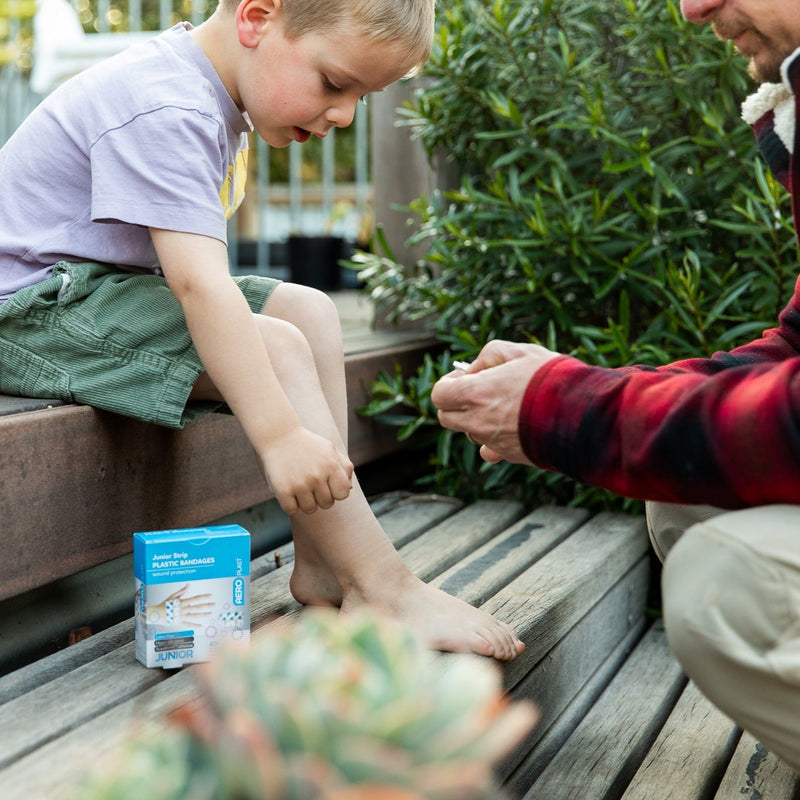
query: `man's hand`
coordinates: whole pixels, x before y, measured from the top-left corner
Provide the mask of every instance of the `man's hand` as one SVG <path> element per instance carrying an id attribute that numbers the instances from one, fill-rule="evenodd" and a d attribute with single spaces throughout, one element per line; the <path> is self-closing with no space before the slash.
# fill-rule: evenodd
<path id="1" fill-rule="evenodd" d="M 297 426 L 273 440 L 263 452 L 257 454 L 262 471 L 271 487 L 283 511 L 290 515 L 299 512 L 312 513 L 318 508 L 326 509 L 331 507 L 335 501 L 344 499 L 350 494 L 354 466 L 347 456 L 339 452 L 330 441 L 301 426 Z"/>
<path id="2" fill-rule="evenodd" d="M 432 401 L 438 409 L 438 420 L 444 427 L 467 433 L 471 440 L 481 444 L 480 456 L 485 460 L 494 463 L 501 460 L 530 464 L 521 447 L 518 432 L 518 419 L 523 396 L 532 376 L 543 364 L 560 355 L 538 345 L 517 343 L 495 340 L 486 345 L 467 371 L 458 369 L 438 381 L 432 391 Z"/>

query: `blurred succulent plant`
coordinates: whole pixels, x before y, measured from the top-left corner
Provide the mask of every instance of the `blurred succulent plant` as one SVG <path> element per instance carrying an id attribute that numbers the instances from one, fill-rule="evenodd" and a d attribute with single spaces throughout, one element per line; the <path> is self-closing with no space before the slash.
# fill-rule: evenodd
<path id="1" fill-rule="evenodd" d="M 503 796 L 491 769 L 534 725 L 537 713 L 529 703 L 510 703 L 503 693 L 498 668 L 477 656 L 437 659 L 408 632 L 371 616 L 344 617 L 331 611 L 305 611 L 296 623 L 277 624 L 256 638 L 249 649 L 224 649 L 212 662 L 193 669 L 199 689 L 197 700 L 172 712 L 166 729 L 154 736 L 133 738 L 120 752 L 113 765 L 90 777 L 76 795 L 76 800 L 294 800 L 497 800 Z"/>

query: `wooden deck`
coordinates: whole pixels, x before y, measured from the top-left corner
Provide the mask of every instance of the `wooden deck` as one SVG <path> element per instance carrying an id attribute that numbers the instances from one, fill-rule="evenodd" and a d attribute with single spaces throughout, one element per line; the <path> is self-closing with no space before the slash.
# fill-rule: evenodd
<path id="1" fill-rule="evenodd" d="M 513 624 L 527 645 L 526 653 L 503 668 L 504 684 L 513 696 L 532 698 L 542 714 L 539 725 L 497 770 L 513 798 L 548 800 L 679 800 L 789 800 L 797 790 L 796 777 L 703 700 L 678 667 L 658 626 L 645 613 L 654 568 L 643 520 L 623 515 L 590 515 L 583 510 L 549 507 L 526 510 L 515 502 L 483 501 L 468 506 L 448 497 L 393 493 L 373 499 L 373 509 L 412 570 L 425 579 Z M 132 618 L 0 679 L 0 784 L 4 800 L 59 800 L 89 764 L 99 762 L 118 745 L 126 730 L 143 720 L 158 729 L 162 713 L 192 695 L 191 666 L 175 672 L 143 668 L 134 658 Z M 300 611 L 287 590 L 293 551 L 290 543 L 280 547 L 280 567 L 272 551 L 253 561 L 251 583 L 253 636 L 268 636 L 274 617 Z"/>

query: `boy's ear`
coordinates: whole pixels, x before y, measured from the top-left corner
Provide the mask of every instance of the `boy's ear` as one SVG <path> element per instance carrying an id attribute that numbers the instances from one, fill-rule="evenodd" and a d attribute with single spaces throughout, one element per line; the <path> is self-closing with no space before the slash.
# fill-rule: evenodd
<path id="1" fill-rule="evenodd" d="M 243 46 L 251 48 L 256 46 L 271 22 L 275 20 L 281 10 L 282 0 L 241 0 L 237 8 L 235 17 L 239 41 Z"/>

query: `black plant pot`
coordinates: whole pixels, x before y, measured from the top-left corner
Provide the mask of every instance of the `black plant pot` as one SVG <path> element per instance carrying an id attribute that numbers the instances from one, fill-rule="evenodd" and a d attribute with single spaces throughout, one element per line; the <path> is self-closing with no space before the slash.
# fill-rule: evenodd
<path id="1" fill-rule="evenodd" d="M 323 290 L 337 290 L 340 286 L 340 271 L 339 262 L 344 256 L 344 241 L 341 236 L 290 236 L 288 240 L 288 256 L 291 281 Z"/>

